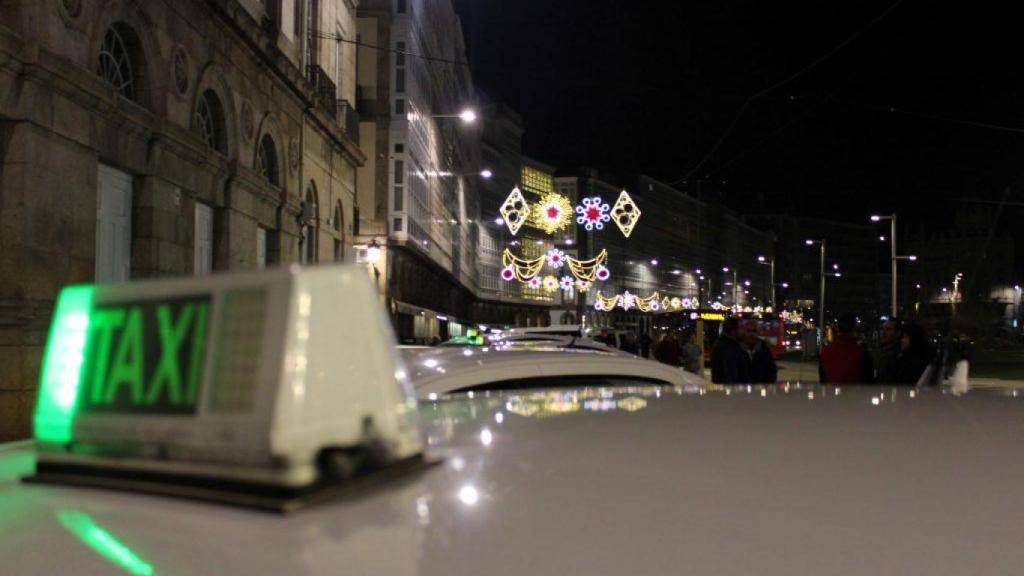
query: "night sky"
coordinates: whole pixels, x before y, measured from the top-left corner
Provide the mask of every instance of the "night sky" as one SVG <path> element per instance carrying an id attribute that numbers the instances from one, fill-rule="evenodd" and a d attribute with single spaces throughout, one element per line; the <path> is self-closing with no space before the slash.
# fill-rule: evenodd
<path id="1" fill-rule="evenodd" d="M 907 223 L 944 227 L 961 199 L 998 199 L 1009 186 L 1011 201 L 1021 202 L 1024 130 L 1024 55 L 1019 20 L 1008 2 L 935 3 L 922 0 L 905 0 L 847 46 L 791 82 L 751 102 L 718 148 L 687 182 L 694 193 L 697 175 L 707 179 L 701 190 L 744 213 L 795 213 L 862 222 L 874 211 L 898 211 Z M 712 150 L 748 97 L 791 76 L 841 44 L 893 5 L 893 1 L 799 2 L 730 1 L 661 3 L 602 0 L 455 0 L 467 36 L 476 83 L 494 99 L 504 101 L 524 115 L 526 153 L 570 173 L 579 165 L 594 166 L 621 176 L 645 173 L 666 181 L 682 180 Z M 999 226 L 1022 214 L 1011 205 Z M 996 125 L 1007 129 L 982 128 L 970 122 Z"/>

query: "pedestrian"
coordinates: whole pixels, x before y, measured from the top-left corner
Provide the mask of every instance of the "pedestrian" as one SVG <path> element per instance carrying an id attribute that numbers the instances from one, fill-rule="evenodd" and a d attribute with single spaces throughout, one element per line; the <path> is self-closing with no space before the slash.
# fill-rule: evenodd
<path id="1" fill-rule="evenodd" d="M 872 383 L 874 374 L 873 363 L 870 355 L 857 340 L 857 324 L 856 317 L 848 312 L 839 316 L 836 328 L 839 335 L 821 351 L 819 363 L 819 381 L 823 384 L 841 384 Z"/>
<path id="2" fill-rule="evenodd" d="M 682 360 L 682 350 L 675 333 L 672 332 L 664 336 L 655 349 L 655 359 L 660 362 L 673 366 L 681 366 Z"/>
<path id="3" fill-rule="evenodd" d="M 721 334 L 715 343 L 711 356 L 712 372 L 712 382 L 720 384 L 735 384 L 748 383 L 750 379 L 749 368 L 749 361 L 739 341 L 739 323 L 737 317 L 728 317 L 722 323 Z"/>
<path id="4" fill-rule="evenodd" d="M 639 341 L 640 355 L 645 358 L 649 358 L 652 345 L 652 338 L 649 331 L 645 331 L 640 335 Z"/>
<path id="5" fill-rule="evenodd" d="M 758 334 L 758 320 L 748 319 L 741 324 L 741 343 L 749 363 L 749 383 L 775 383 L 777 379 L 777 367 L 773 356 L 768 347 Z"/>
<path id="6" fill-rule="evenodd" d="M 925 331 L 919 324 L 909 324 L 905 329 L 900 342 L 900 350 L 897 362 L 897 377 L 894 381 L 903 384 L 916 385 L 934 356 Z"/>
<path id="7" fill-rule="evenodd" d="M 696 374 L 700 374 L 700 359 L 701 351 L 699 346 L 694 342 L 692 333 L 688 332 L 684 332 L 682 336 L 682 367 L 687 371 Z"/>
<path id="8" fill-rule="evenodd" d="M 623 351 L 635 355 L 639 353 L 639 344 L 636 336 L 633 332 L 629 332 L 624 335 L 620 348 Z"/>
<path id="9" fill-rule="evenodd" d="M 902 327 L 897 319 L 892 318 L 884 321 L 881 328 L 880 345 L 875 357 L 876 375 L 876 382 L 883 383 L 898 383 L 898 359 L 901 349 L 901 341 L 903 334 Z"/>

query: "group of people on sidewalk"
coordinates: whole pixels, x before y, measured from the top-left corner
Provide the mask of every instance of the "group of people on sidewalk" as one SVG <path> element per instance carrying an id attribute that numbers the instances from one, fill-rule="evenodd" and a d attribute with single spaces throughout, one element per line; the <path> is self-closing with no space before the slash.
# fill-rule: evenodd
<path id="1" fill-rule="evenodd" d="M 777 366 L 771 351 L 758 334 L 758 321 L 753 319 L 741 320 L 735 317 L 729 317 L 722 323 L 722 331 L 712 350 L 711 361 L 711 378 L 714 383 L 731 384 L 775 383 L 777 379 Z"/>
<path id="2" fill-rule="evenodd" d="M 922 327 L 916 324 L 904 325 L 896 319 L 888 319 L 882 324 L 880 346 L 874 358 L 858 338 L 857 321 L 853 314 L 842 314 L 838 320 L 837 325 L 838 336 L 822 350 L 819 363 L 819 382 L 825 384 L 882 383 L 916 385 L 934 356 L 925 331 Z"/>

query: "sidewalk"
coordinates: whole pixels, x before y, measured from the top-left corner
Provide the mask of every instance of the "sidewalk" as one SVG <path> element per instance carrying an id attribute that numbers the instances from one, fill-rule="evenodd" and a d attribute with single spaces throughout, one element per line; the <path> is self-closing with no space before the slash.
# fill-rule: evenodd
<path id="1" fill-rule="evenodd" d="M 777 365 L 779 369 L 777 379 L 781 382 L 790 382 L 817 383 L 819 379 L 817 361 L 778 361 Z M 970 386 L 980 388 L 1004 388 L 1008 387 L 1024 389 L 1024 380 L 1017 380 L 990 378 L 969 377 Z"/>

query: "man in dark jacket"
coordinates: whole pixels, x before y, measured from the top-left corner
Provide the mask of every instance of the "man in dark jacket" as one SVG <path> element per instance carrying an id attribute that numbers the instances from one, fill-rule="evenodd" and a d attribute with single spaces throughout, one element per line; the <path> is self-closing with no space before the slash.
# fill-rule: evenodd
<path id="1" fill-rule="evenodd" d="M 820 384 L 839 384 L 872 383 L 874 379 L 873 363 L 870 355 L 858 341 L 856 335 L 857 327 L 856 318 L 852 314 L 844 313 L 840 317 L 837 323 L 838 335 L 833 342 L 824 347 L 820 355 L 819 372 Z"/>
<path id="2" fill-rule="evenodd" d="M 898 360 L 901 348 L 902 331 L 898 321 L 894 318 L 886 321 L 881 325 L 880 344 L 875 360 L 876 372 L 876 381 L 880 383 L 898 383 Z"/>
<path id="3" fill-rule="evenodd" d="M 723 322 L 721 335 L 716 342 L 711 354 L 712 382 L 720 384 L 745 384 L 750 382 L 750 362 L 739 340 L 739 333 L 738 319 L 730 317 Z"/>
<path id="4" fill-rule="evenodd" d="M 777 366 L 770 350 L 758 334 L 758 320 L 748 319 L 741 324 L 741 336 L 743 348 L 749 363 L 749 383 L 775 383 L 777 379 Z"/>

